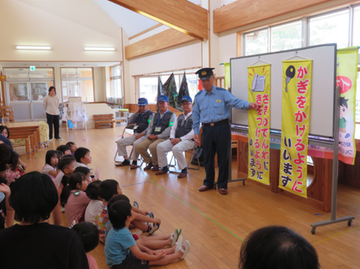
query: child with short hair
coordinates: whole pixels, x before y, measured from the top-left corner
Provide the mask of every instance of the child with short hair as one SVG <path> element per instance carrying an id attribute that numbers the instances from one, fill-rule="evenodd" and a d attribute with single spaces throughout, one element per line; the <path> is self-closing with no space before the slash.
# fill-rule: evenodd
<path id="1" fill-rule="evenodd" d="M 84 174 L 86 178 L 87 184 L 89 184 L 93 181 L 95 181 L 95 179 L 92 179 L 90 173 L 90 169 L 88 167 L 84 167 L 80 166 L 78 167 L 76 167 L 75 171 L 74 169 L 74 173 L 77 172 L 83 173 Z"/>
<path id="2" fill-rule="evenodd" d="M 72 157 L 73 155 L 74 157 L 74 154 L 77 149 L 77 147 L 75 143 L 70 141 L 65 144 L 69 147 L 70 147 Z"/>
<path id="3" fill-rule="evenodd" d="M 114 196 L 123 193 L 117 181 L 113 179 L 108 179 L 101 182 L 99 188 L 99 196 L 104 200 L 95 218 L 95 223 L 99 231 L 100 241 L 105 243 L 106 231 L 106 226 L 109 219 L 108 216 L 108 212 L 107 205 L 109 200 Z M 138 228 L 143 231 L 151 235 L 159 229 L 161 221 L 159 218 L 153 218 L 142 215 L 134 212 L 134 220 L 132 223 L 133 227 Z M 153 223 L 153 225 L 147 224 L 143 222 Z"/>
<path id="4" fill-rule="evenodd" d="M 112 269 L 129 268 L 148 268 L 149 265 L 166 265 L 178 259 L 184 259 L 186 255 L 190 250 L 190 244 L 188 240 L 182 245 L 178 244 L 170 248 L 155 251 L 151 251 L 151 253 L 142 252 L 136 244 L 134 239 L 129 229 L 130 222 L 135 218 L 132 216 L 131 205 L 126 201 L 116 201 L 109 209 L 109 218 L 113 226 L 113 227 L 109 232 L 105 245 L 106 264 Z"/>
<path id="5" fill-rule="evenodd" d="M 57 165 L 59 161 L 58 159 L 58 155 L 57 151 L 53 150 L 48 150 L 46 154 L 46 163 L 42 169 L 42 172 L 40 173 L 46 174 L 54 181 L 57 175 L 59 174 L 60 170 L 57 169 Z"/>
<path id="6" fill-rule="evenodd" d="M 64 192 L 64 187 L 68 185 L 69 181 L 69 178 L 73 173 L 76 167 L 76 162 L 74 158 L 70 155 L 66 155 L 59 161 L 58 168 L 63 172 L 64 176 L 61 178 L 61 182 L 59 184 L 59 192 L 61 205 L 64 207 L 66 198 L 66 194 Z M 54 183 L 57 184 L 57 182 Z"/>
<path id="7" fill-rule="evenodd" d="M 77 162 L 77 167 L 82 166 L 83 166 L 87 167 L 89 163 L 90 164 L 92 160 L 90 154 L 90 150 L 84 147 L 81 147 L 77 148 L 74 154 L 74 156 Z"/>
<path id="8" fill-rule="evenodd" d="M 92 173 L 92 168 L 88 167 L 88 166 L 92 161 L 92 159 L 90 155 L 90 150 L 86 148 L 82 147 L 78 147 L 80 148 L 77 148 L 74 154 L 74 156 L 77 162 L 76 167 L 85 167 L 89 168 Z M 99 178 L 99 171 L 100 170 L 96 169 L 95 174 L 96 175 L 92 176 L 96 180 L 100 179 Z"/>
<path id="9" fill-rule="evenodd" d="M 61 145 L 57 147 L 57 150 L 60 151 L 65 155 L 71 155 L 71 151 L 69 146 L 65 145 Z"/>
<path id="10" fill-rule="evenodd" d="M 85 210 L 90 201 L 85 192 L 87 185 L 84 174 L 77 172 L 79 173 L 73 173 L 69 178 L 69 184 L 65 187 L 64 192 L 65 213 L 69 227 L 74 223 L 72 222 L 78 223 L 84 221 Z"/>
<path id="11" fill-rule="evenodd" d="M 178 240 L 180 245 L 182 244 L 182 236 L 180 235 L 183 229 L 175 229 L 174 233 L 169 235 L 159 236 L 153 236 L 149 237 L 145 236 L 138 236 L 137 234 L 133 234 L 133 236 L 136 241 L 136 243 L 142 251 L 150 253 L 150 251 L 160 249 L 167 247 L 173 247 Z M 107 207 L 109 208 L 117 201 L 126 201 L 130 203 L 129 199 L 125 194 L 120 194 L 112 197 L 108 203 Z M 108 221 L 106 228 L 106 236 L 112 227 L 111 221 Z M 132 214 L 134 209 L 132 208 Z"/>
<path id="12" fill-rule="evenodd" d="M 76 231 L 78 234 L 83 244 L 85 250 L 89 265 L 89 269 L 98 269 L 98 266 L 96 262 L 95 258 L 90 255 L 89 252 L 96 248 L 99 242 L 98 239 L 98 232 L 96 226 L 90 222 L 84 221 L 73 226 L 72 229 Z"/>
<path id="13" fill-rule="evenodd" d="M 91 222 L 91 223 L 95 224 L 95 218 L 103 202 L 99 195 L 99 188 L 101 181 L 97 180 L 92 182 L 87 186 L 85 193 L 86 191 L 86 194 L 91 200 L 87 207 L 85 211 L 85 221 Z M 80 166 L 76 169 L 81 168 Z"/>

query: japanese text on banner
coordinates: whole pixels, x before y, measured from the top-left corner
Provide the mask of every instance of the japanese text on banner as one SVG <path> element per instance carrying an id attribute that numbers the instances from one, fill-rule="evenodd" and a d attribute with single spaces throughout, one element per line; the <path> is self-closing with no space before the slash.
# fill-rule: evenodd
<path id="1" fill-rule="evenodd" d="M 283 61 L 283 80 L 282 103 L 282 120 L 280 170 L 279 187 L 290 192 L 294 193 L 303 197 L 307 197 L 307 156 L 310 112 L 311 82 L 312 74 L 312 60 L 292 60 L 290 61 Z"/>
<path id="2" fill-rule="evenodd" d="M 357 68 L 358 62 L 358 47 L 353 47 L 351 48 L 341 49 L 337 51 L 337 72 L 336 85 L 341 87 L 340 108 L 339 137 L 339 152 L 338 159 L 347 164 L 354 165 L 356 153 L 355 138 L 355 119 L 356 97 Z"/>
<path id="3" fill-rule="evenodd" d="M 255 180 L 267 185 L 270 184 L 269 172 L 270 168 L 270 88 L 271 68 L 270 64 L 265 65 L 253 66 L 248 67 L 248 102 L 260 104 L 263 106 L 257 110 L 248 110 L 249 128 L 249 147 L 248 157 L 249 161 L 248 166 L 248 178 Z"/>

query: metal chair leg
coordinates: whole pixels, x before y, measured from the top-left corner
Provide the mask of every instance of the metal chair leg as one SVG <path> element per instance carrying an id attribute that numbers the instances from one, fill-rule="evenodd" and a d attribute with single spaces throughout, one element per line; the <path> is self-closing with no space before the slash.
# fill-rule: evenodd
<path id="1" fill-rule="evenodd" d="M 199 170 L 200 168 L 200 164 L 198 150 L 196 145 L 192 150 L 188 163 L 187 168 L 190 169 L 195 170 Z M 191 163 L 193 157 L 194 157 L 195 151 L 197 155 L 197 162 L 198 166 L 197 168 L 189 167 Z"/>

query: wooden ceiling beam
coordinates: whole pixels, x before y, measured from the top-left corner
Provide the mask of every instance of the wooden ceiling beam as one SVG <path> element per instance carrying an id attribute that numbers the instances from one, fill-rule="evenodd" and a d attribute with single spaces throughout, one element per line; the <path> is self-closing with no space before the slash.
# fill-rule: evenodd
<path id="1" fill-rule="evenodd" d="M 281 15 L 328 2 L 332 0 L 293 0 L 289 1 L 279 0 L 243 0 L 239 1 L 236 1 L 213 11 L 213 25 L 214 33 L 219 33 L 238 28 L 239 27 L 268 19 Z M 344 2 L 354 2 L 352 1 L 341 1 Z"/>
<path id="2" fill-rule="evenodd" d="M 178 45 L 193 41 L 198 39 L 182 33 L 173 29 L 169 29 L 164 31 L 144 39 L 132 44 L 125 47 L 125 57 L 127 60 L 154 52 L 158 51 Z"/>
<path id="3" fill-rule="evenodd" d="M 114 3 L 133 11 L 172 28 L 202 41 L 204 39 L 208 39 L 208 11 L 202 7 L 185 0 L 112 0 L 108 0 Z"/>

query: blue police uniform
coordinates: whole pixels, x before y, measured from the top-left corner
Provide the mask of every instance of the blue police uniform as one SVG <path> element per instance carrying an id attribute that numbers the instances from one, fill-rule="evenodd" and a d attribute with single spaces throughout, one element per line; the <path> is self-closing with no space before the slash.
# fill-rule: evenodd
<path id="1" fill-rule="evenodd" d="M 228 91 L 222 88 L 213 86 L 211 92 L 209 93 L 204 89 L 195 96 L 195 103 L 192 109 L 194 134 L 199 134 L 200 123 L 203 123 L 203 132 L 202 145 L 205 161 L 206 177 L 203 184 L 212 188 L 214 184 L 215 172 L 214 162 L 215 152 L 217 153 L 218 157 L 219 174 L 218 179 L 218 188 L 223 188 L 227 189 L 227 182 L 229 178 L 229 154 L 231 139 L 231 133 L 228 119 L 229 117 L 229 106 L 240 109 L 249 109 L 249 102 L 238 99 Z"/>

